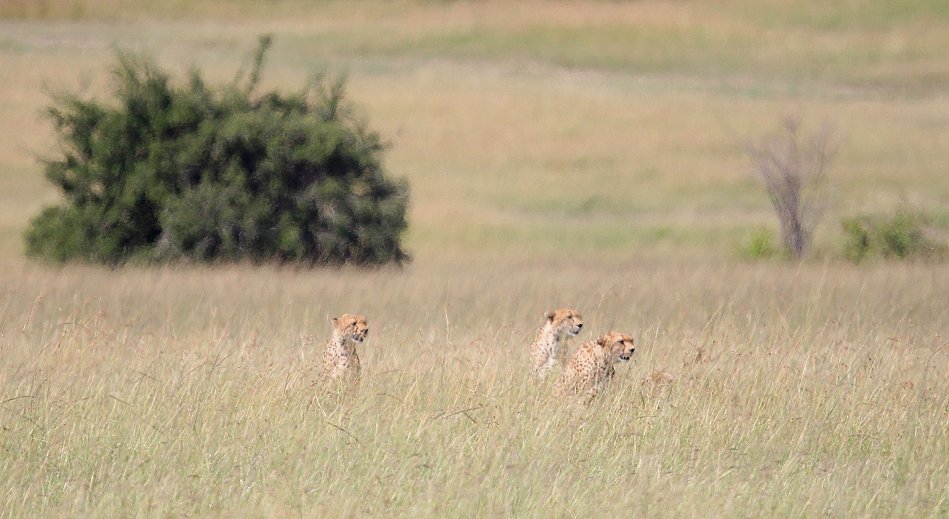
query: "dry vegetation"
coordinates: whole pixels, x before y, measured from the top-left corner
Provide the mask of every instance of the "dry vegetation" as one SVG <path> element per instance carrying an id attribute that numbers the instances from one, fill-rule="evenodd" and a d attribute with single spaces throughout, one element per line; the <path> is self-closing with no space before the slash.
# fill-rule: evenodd
<path id="1" fill-rule="evenodd" d="M 944 269 L 883 265 L 860 270 L 845 266 L 663 266 L 631 265 L 518 264 L 461 269 L 416 265 L 401 273 L 260 271 L 243 269 L 121 271 L 79 268 L 56 272 L 24 267 L 7 280 L 1 313 L 3 330 L 0 507 L 6 515 L 225 515 L 399 515 L 416 516 L 583 515 L 591 506 L 617 516 L 838 516 L 921 517 L 946 515 L 949 389 Z M 549 400 L 550 387 L 530 383 L 526 351 L 548 302 L 563 300 L 587 310 L 583 340 L 614 327 L 632 331 L 641 339 L 634 362 L 621 368 L 612 388 L 590 410 Z M 361 348 L 366 374 L 359 396 L 341 399 L 316 390 L 319 351 L 331 327 L 327 319 L 341 308 L 358 308 L 372 317 L 373 338 Z M 660 369 L 675 377 L 671 384 L 649 376 Z"/>
<path id="2" fill-rule="evenodd" d="M 344 3 L 177 1 L 146 9 L 123 0 L 0 3 L 0 132 L 0 517 L 382 515 L 419 516 L 571 516 L 594 507 L 616 516 L 689 517 L 728 516 L 949 517 L 949 272 L 944 264 L 741 263 L 730 257 L 741 232 L 774 219 L 766 198 L 740 145 L 790 112 L 833 123 L 841 138 L 831 177 L 838 193 L 828 222 L 859 210 L 889 209 L 905 199 L 949 228 L 949 76 L 947 10 L 938 2 L 794 2 L 470 3 Z M 306 271 L 247 267 L 108 270 L 82 266 L 49 268 L 22 260 L 20 235 L 28 219 L 56 196 L 40 177 L 35 155 L 56 149 L 39 111 L 49 102 L 43 87 L 101 91 L 114 44 L 154 52 L 163 64 L 184 68 L 193 62 L 224 79 L 265 30 L 276 35 L 267 86 L 293 85 L 324 64 L 350 71 L 351 95 L 392 144 L 387 167 L 412 182 L 413 200 L 408 247 L 417 260 L 404 271 Z M 549 388 L 528 382 L 527 350 L 544 312 L 557 305 L 576 306 L 588 322 L 580 340 L 613 328 L 634 332 L 642 345 L 602 400 L 589 409 L 549 401 Z M 360 352 L 368 376 L 355 398 L 317 391 L 319 356 L 335 313 L 365 312 L 374 332 Z M 815 248 L 829 256 L 838 231 L 832 223 L 817 230 Z"/>

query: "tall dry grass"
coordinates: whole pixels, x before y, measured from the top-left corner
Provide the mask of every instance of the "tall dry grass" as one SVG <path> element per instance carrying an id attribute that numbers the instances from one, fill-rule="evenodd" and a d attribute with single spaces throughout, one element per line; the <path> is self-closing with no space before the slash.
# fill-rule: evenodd
<path id="1" fill-rule="evenodd" d="M 1 516 L 166 515 L 275 516 L 289 515 L 531 516 L 607 514 L 667 517 L 824 516 L 937 517 L 949 513 L 949 385 L 945 294 L 949 274 L 941 267 L 883 265 L 866 268 L 826 265 L 581 264 L 557 261 L 458 267 L 454 262 L 418 264 L 403 272 L 312 272 L 244 268 L 105 271 L 86 267 L 55 271 L 15 263 L 2 279 L 0 390 L 0 511 Z M 590 327 L 581 340 L 614 328 L 633 332 L 641 343 L 632 363 L 623 367 L 605 395 L 589 409 L 552 399 L 551 388 L 528 381 L 528 346 L 546 308 L 569 303 L 583 310 Z M 360 350 L 368 375 L 356 396 L 320 388 L 317 366 L 332 315 L 342 311 L 363 311 L 370 318 L 372 337 Z M 670 384 L 650 376 L 659 369 L 674 376 Z"/>

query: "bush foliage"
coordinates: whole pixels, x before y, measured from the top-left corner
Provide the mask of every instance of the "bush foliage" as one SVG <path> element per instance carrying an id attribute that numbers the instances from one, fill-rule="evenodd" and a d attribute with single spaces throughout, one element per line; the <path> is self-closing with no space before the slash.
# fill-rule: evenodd
<path id="1" fill-rule="evenodd" d="M 749 233 L 739 245 L 738 250 L 738 254 L 743 258 L 750 260 L 757 260 L 771 258 L 779 253 L 774 234 L 769 228 L 761 226 L 754 229 Z"/>
<path id="2" fill-rule="evenodd" d="M 873 256 L 888 259 L 937 259 L 946 256 L 946 246 L 926 236 L 926 220 L 923 216 L 906 209 L 900 209 L 890 216 L 865 216 L 846 219 L 841 222 L 846 236 L 844 251 L 845 257 L 856 263 Z"/>
<path id="3" fill-rule="evenodd" d="M 61 142 L 62 157 L 45 162 L 45 176 L 64 192 L 64 204 L 46 209 L 34 219 L 25 236 L 29 255 L 56 261 L 81 260 L 114 264 L 129 261 L 265 261 L 372 265 L 408 259 L 399 242 L 406 227 L 407 185 L 387 178 L 381 164 L 382 143 L 379 136 L 354 117 L 344 95 L 344 82 L 318 77 L 297 93 L 255 92 L 270 37 L 262 37 L 249 75 L 223 86 L 208 86 L 199 71 L 193 69 L 185 82 L 176 82 L 149 59 L 120 53 L 115 70 L 115 107 L 71 95 L 57 97 L 48 111 Z"/>

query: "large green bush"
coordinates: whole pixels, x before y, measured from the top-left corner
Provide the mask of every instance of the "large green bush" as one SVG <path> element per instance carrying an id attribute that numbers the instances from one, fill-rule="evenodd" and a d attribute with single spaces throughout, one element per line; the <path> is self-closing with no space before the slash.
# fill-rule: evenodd
<path id="1" fill-rule="evenodd" d="M 224 86 L 209 86 L 196 69 L 185 82 L 176 82 L 149 59 L 120 54 L 115 71 L 115 103 L 109 105 L 71 95 L 57 97 L 49 113 L 61 140 L 62 156 L 45 163 L 45 176 L 63 191 L 64 204 L 46 209 L 34 220 L 25 235 L 28 255 L 58 261 L 77 260 L 110 263 L 177 260 L 214 261 L 265 261 L 372 265 L 407 260 L 399 240 L 406 227 L 407 185 L 387 179 L 381 164 L 382 144 L 378 135 L 353 117 L 344 95 L 344 83 L 317 78 L 298 93 L 256 92 L 260 69 L 271 39 L 263 37 L 249 76 Z"/>

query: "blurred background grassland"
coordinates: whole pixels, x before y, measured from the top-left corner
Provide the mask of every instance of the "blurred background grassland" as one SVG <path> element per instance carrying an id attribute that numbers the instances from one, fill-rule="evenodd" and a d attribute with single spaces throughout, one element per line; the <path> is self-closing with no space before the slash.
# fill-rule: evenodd
<path id="1" fill-rule="evenodd" d="M 633 2 L 629 3 L 355 2 L 155 2 L 79 1 L 2 3 L 0 95 L 4 117 L 0 127 L 0 162 L 5 199 L 0 217 L 0 245 L 16 254 L 26 219 L 56 196 L 40 177 L 35 157 L 56 152 L 49 126 L 40 115 L 50 92 L 82 90 L 104 98 L 109 88 L 108 70 L 118 47 L 154 54 L 162 65 L 180 71 L 196 65 L 222 81 L 230 80 L 262 32 L 276 35 L 263 86 L 296 90 L 311 73 L 325 69 L 349 74 L 351 97 L 392 146 L 386 161 L 391 174 L 409 179 L 413 192 L 408 248 L 419 257 L 445 252 L 530 251 L 545 254 L 637 254 L 728 256 L 742 234 L 760 224 L 773 224 L 768 202 L 743 150 L 744 144 L 777 127 L 786 114 L 802 114 L 806 125 L 833 124 L 837 151 L 831 171 L 833 212 L 819 231 L 818 244 L 833 242 L 841 214 L 888 210 L 904 201 L 933 215 L 937 224 L 949 228 L 949 93 L 949 63 L 941 49 L 949 48 L 949 9 L 937 2 Z"/>
<path id="2" fill-rule="evenodd" d="M 0 516 L 277 516 L 546 517 L 576 515 L 675 517 L 946 517 L 949 513 L 949 308 L 947 263 L 847 262 L 840 258 L 840 219 L 864 213 L 888 213 L 907 204 L 929 215 L 938 231 L 949 230 L 949 3 L 911 0 L 540 2 L 0 0 Z M 194 65 L 221 82 L 231 80 L 264 32 L 275 36 L 261 86 L 293 91 L 320 69 L 348 73 L 350 97 L 391 146 L 385 158 L 389 174 L 408 179 L 412 192 L 406 247 L 416 260 L 403 270 L 303 269 L 245 265 L 106 268 L 86 265 L 47 266 L 23 259 L 22 231 L 41 207 L 59 200 L 36 160 L 58 152 L 49 122 L 41 116 L 53 93 L 78 91 L 107 100 L 116 48 L 151 53 L 163 67 L 182 73 Z M 778 223 L 743 146 L 780 126 L 786 114 L 801 114 L 808 131 L 825 121 L 836 127 L 829 211 L 816 236 L 815 260 L 750 262 L 735 257 L 735 245 L 751 231 Z M 582 341 L 614 328 L 634 333 L 639 350 L 598 404 L 586 410 L 549 399 L 550 388 L 527 381 L 527 349 L 546 311 L 560 304 L 578 307 L 586 317 Z M 319 358 L 333 314 L 365 312 L 373 335 L 359 350 L 366 375 L 360 395 L 349 399 L 317 390 Z"/>

